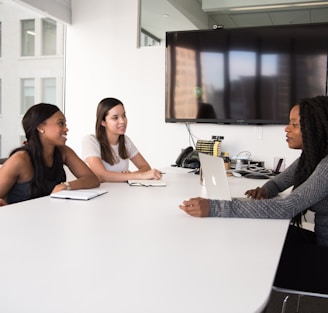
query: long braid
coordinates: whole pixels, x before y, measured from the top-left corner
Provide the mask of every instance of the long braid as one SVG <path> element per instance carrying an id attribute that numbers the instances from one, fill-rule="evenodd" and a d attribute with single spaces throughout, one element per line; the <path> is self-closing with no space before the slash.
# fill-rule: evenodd
<path id="1" fill-rule="evenodd" d="M 328 96 L 319 96 L 314 98 L 308 98 L 304 99 L 299 103 L 300 107 L 300 120 L 303 144 L 303 149 L 295 175 L 294 189 L 301 185 L 313 172 L 318 164 L 328 153 Z M 292 223 L 301 226 L 302 217 L 306 212 L 305 210 L 294 217 Z"/>

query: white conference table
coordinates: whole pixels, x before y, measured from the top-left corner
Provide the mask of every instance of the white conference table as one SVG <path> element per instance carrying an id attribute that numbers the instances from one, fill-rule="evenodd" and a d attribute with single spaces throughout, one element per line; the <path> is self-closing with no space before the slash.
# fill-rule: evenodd
<path id="1" fill-rule="evenodd" d="M 196 218 L 189 216 L 177 207 L 183 200 L 193 196 L 205 196 L 205 189 L 199 184 L 199 175 L 190 174 L 186 169 L 168 168 L 164 178 L 168 187 L 132 187 L 125 183 L 104 183 L 101 188 L 108 189 L 108 193 L 88 201 L 56 199 L 45 197 L 0 208 L 0 312 L 9 313 L 101 313 L 230 313 L 248 313 L 261 312 L 268 300 L 289 222 L 284 220 L 227 219 L 221 218 Z M 264 182 L 243 178 L 231 178 L 232 194 L 238 196 L 248 188 L 257 186 Z"/>

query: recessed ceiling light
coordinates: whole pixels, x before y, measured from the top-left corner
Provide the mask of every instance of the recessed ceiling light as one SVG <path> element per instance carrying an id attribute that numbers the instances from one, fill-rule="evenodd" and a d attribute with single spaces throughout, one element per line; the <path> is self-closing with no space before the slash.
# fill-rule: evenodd
<path id="1" fill-rule="evenodd" d="M 253 10 L 257 10 L 270 9 L 283 8 L 290 7 L 290 5 L 270 5 L 266 6 L 261 6 L 245 7 L 231 8 L 230 11 L 242 11 Z"/>
<path id="2" fill-rule="evenodd" d="M 169 14 L 162 14 L 163 19 L 164 18 L 168 18 L 169 16 Z"/>
<path id="3" fill-rule="evenodd" d="M 328 2 L 316 2 L 312 3 L 301 3 L 295 4 L 292 6 L 317 6 L 324 5 L 328 5 Z"/>
<path id="4" fill-rule="evenodd" d="M 258 6 L 250 6 L 244 7 L 232 8 L 228 11 L 241 11 L 260 10 L 276 9 L 285 8 L 298 7 L 303 6 L 301 7 L 310 6 L 317 6 L 328 5 L 328 2 L 306 2 L 308 3 L 289 4 L 268 5 Z"/>

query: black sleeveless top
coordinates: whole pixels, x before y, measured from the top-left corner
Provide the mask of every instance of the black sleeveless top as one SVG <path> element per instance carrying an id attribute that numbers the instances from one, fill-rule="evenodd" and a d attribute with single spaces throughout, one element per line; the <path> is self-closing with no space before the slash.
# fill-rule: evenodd
<path id="1" fill-rule="evenodd" d="M 66 181 L 66 174 L 63 166 L 63 162 L 62 157 L 60 152 L 56 148 L 55 152 L 54 161 L 52 167 L 44 167 L 44 176 L 45 178 L 43 184 L 44 190 L 44 194 L 40 194 L 36 196 L 32 196 L 32 181 L 25 182 L 21 183 L 16 183 L 10 190 L 5 198 L 8 204 L 19 202 L 43 196 L 49 195 L 55 186 L 60 183 Z"/>

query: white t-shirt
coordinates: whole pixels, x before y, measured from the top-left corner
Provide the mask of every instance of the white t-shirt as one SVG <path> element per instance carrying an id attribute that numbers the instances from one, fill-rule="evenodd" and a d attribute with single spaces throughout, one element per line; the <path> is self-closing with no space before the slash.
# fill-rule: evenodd
<path id="1" fill-rule="evenodd" d="M 85 136 L 82 141 L 82 157 L 85 162 L 87 158 L 92 157 L 99 157 L 101 160 L 105 168 L 110 171 L 117 172 L 127 171 L 129 168 L 129 159 L 133 158 L 133 157 L 139 153 L 137 149 L 128 136 L 125 135 L 125 144 L 128 152 L 129 158 L 127 159 L 123 159 L 119 156 L 118 149 L 118 145 L 111 145 L 111 147 L 117 160 L 117 164 L 111 165 L 107 162 L 101 159 L 101 152 L 100 145 L 95 135 L 91 134 L 92 135 Z"/>

